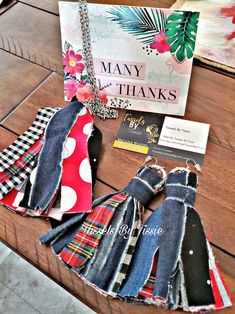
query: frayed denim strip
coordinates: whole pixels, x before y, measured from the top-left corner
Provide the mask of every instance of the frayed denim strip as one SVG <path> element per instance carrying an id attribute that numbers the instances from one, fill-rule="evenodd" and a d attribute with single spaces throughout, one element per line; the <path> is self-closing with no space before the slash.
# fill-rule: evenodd
<path id="1" fill-rule="evenodd" d="M 76 121 L 83 107 L 86 110 L 83 104 L 79 102 L 74 102 L 57 112 L 51 119 L 47 128 L 45 136 L 45 143 L 39 157 L 37 171 L 35 180 L 30 197 L 29 203 L 30 207 L 36 210 L 41 209 L 46 209 L 56 192 L 61 178 L 62 170 L 62 162 L 63 158 L 62 156 L 64 144 L 70 130 Z"/>
<path id="2" fill-rule="evenodd" d="M 75 224 L 81 220 L 84 215 L 83 212 L 82 214 L 78 214 L 76 215 L 66 222 L 53 229 L 49 232 L 39 238 L 40 243 L 43 244 L 49 243 L 60 234 L 67 230 L 67 229 L 71 227 Z"/>

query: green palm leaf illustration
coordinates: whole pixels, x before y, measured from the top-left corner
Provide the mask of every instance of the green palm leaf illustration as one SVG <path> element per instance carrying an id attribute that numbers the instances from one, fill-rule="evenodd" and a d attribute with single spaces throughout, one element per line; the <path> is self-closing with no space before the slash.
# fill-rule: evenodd
<path id="1" fill-rule="evenodd" d="M 175 54 L 176 57 L 179 62 L 183 62 L 185 59 L 189 59 L 193 57 L 193 54 L 195 46 L 196 36 L 199 16 L 199 12 L 176 11 L 176 12 L 172 14 L 167 18 L 166 27 L 166 37 L 168 37 L 167 41 L 170 46 L 170 52 Z"/>
<path id="2" fill-rule="evenodd" d="M 139 7 L 120 6 L 115 8 L 107 12 L 111 15 L 110 20 L 116 22 L 121 29 L 133 35 L 141 42 L 148 45 L 154 42 L 154 36 L 155 34 L 165 30 L 166 24 L 166 18 L 165 14 L 162 10 L 158 9 L 150 9 Z"/>

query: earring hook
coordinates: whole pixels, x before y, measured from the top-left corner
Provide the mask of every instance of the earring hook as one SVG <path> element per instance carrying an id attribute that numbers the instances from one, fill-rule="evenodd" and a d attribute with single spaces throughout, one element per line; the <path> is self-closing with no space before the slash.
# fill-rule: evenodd
<path id="1" fill-rule="evenodd" d="M 143 164 L 140 166 L 142 167 L 146 165 L 146 164 L 154 159 L 155 161 L 154 165 L 155 163 L 156 165 L 158 160 L 157 157 L 153 156 L 155 157 L 148 155 L 145 160 Z"/>
<path id="2" fill-rule="evenodd" d="M 160 166 L 157 164 L 158 160 L 157 157 L 153 156 L 150 156 L 148 155 L 145 160 L 141 167 L 142 168 L 149 162 L 153 160 L 154 158 L 155 162 L 150 164 L 149 166 L 156 170 L 157 172 L 161 172 L 163 177 L 163 179 L 165 179 L 167 175 L 166 174 L 166 170 L 165 172 L 164 167 Z"/>
<path id="3" fill-rule="evenodd" d="M 190 167 L 189 163 L 192 163 L 194 167 L 197 171 L 201 172 L 201 168 L 200 164 L 196 163 L 196 161 L 194 159 L 190 158 L 189 157 L 186 161 L 187 170 L 188 169 L 190 169 Z"/>

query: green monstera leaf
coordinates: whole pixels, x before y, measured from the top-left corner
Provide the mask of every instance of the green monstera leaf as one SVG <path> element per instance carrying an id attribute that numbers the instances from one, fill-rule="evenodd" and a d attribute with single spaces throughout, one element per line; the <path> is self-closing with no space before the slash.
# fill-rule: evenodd
<path id="1" fill-rule="evenodd" d="M 167 18 L 166 27 L 166 37 L 168 37 L 167 41 L 170 46 L 170 52 L 175 54 L 176 58 L 179 62 L 183 62 L 184 60 L 192 58 L 195 46 L 196 36 L 199 16 L 199 12 L 176 11 L 176 12 L 172 14 Z"/>

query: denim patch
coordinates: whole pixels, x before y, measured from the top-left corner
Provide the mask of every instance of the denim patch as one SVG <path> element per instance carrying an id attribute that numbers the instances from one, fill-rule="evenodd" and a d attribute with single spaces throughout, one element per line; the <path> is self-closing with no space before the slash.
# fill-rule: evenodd
<path id="1" fill-rule="evenodd" d="M 40 154 L 38 161 L 38 165 L 35 180 L 30 197 L 29 204 L 30 207 L 36 210 L 40 209 L 45 210 L 52 200 L 58 188 L 60 182 L 62 171 L 62 154 L 65 141 L 70 130 L 78 118 L 81 111 L 87 109 L 79 102 L 74 102 L 57 112 L 51 119 L 45 133 L 45 143 Z"/>

